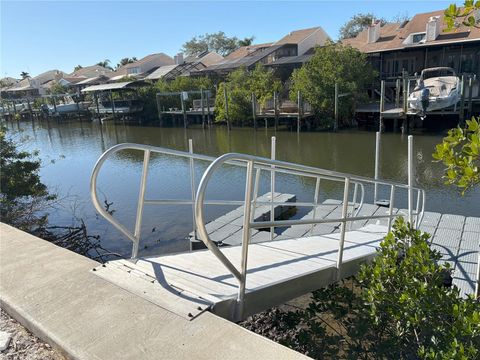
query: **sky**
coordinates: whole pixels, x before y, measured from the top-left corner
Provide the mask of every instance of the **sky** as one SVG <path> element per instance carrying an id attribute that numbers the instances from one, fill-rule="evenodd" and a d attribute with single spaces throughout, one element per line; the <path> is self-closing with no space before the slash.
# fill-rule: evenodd
<path id="1" fill-rule="evenodd" d="M 446 8 L 451 1 L 390 0 L 362 1 L 255 1 L 87 1 L 10 1 L 0 0 L 0 77 L 9 76 L 18 78 L 23 70 L 34 76 L 47 70 L 56 69 L 70 73 L 76 65 L 88 66 L 108 58 L 114 66 L 123 57 L 142 57 L 152 53 L 163 52 L 173 57 L 181 48 L 183 44 L 195 35 L 223 31 L 229 36 L 246 37 L 255 36 L 255 43 L 276 41 L 291 31 L 320 25 L 335 40 L 338 35 L 339 28 L 355 14 L 369 12 L 388 20 L 399 14 L 412 16 L 416 13 L 427 12 Z"/>

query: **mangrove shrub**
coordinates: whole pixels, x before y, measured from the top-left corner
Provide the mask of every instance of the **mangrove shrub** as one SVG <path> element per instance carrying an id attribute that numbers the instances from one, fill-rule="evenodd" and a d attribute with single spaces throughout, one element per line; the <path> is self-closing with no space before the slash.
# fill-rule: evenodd
<path id="1" fill-rule="evenodd" d="M 265 106 L 266 102 L 273 98 L 273 93 L 281 89 L 281 81 L 275 77 L 273 70 L 265 68 L 262 64 L 257 64 L 255 68 L 250 71 L 244 67 L 238 69 L 228 75 L 225 82 L 220 83 L 218 86 L 215 104 L 216 117 L 216 121 L 223 121 L 227 119 L 233 124 L 243 123 L 252 119 L 252 94 L 255 94 L 256 102 L 261 106 Z M 228 102 L 228 114 L 226 113 L 225 102 L 225 86 Z"/>
<path id="2" fill-rule="evenodd" d="M 1 221 L 26 231 L 30 232 L 46 224 L 47 217 L 44 211 L 49 203 L 55 199 L 55 195 L 50 194 L 45 184 L 41 182 L 39 171 L 40 171 L 41 163 L 37 156 L 36 152 L 32 153 L 18 149 L 16 144 L 12 139 L 7 137 L 5 128 L 0 128 L 0 135 L 0 209 Z"/>
<path id="3" fill-rule="evenodd" d="M 395 222 L 393 229 L 380 244 L 377 255 L 371 264 L 363 265 L 357 277 L 313 292 L 311 300 L 306 309 L 301 308 L 295 311 L 272 310 L 266 314 L 268 322 L 259 316 L 246 324 L 248 328 L 275 339 L 283 344 L 317 359 L 331 358 L 354 359 L 476 359 L 480 354 L 480 310 L 478 301 L 472 297 L 462 298 L 455 286 L 448 286 L 450 267 L 440 262 L 441 255 L 428 246 L 429 235 L 414 229 L 401 218 Z"/>
<path id="4" fill-rule="evenodd" d="M 374 69 L 368 61 L 366 55 L 351 47 L 338 44 L 330 44 L 323 47 L 318 47 L 310 61 L 300 68 L 294 71 L 291 78 L 292 82 L 290 96 L 292 101 L 296 100 L 298 90 L 304 99 L 311 105 L 316 117 L 322 119 L 334 117 L 334 105 L 335 85 L 337 82 L 340 94 L 349 94 L 339 99 L 339 114 L 342 119 L 350 119 L 353 115 L 355 102 L 365 96 L 367 86 L 372 83 L 376 75 Z"/>

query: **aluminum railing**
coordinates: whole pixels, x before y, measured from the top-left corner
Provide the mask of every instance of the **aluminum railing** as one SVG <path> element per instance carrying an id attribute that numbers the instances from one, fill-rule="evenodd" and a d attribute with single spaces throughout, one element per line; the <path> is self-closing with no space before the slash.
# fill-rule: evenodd
<path id="1" fill-rule="evenodd" d="M 223 155 L 214 161 L 204 173 L 200 182 L 196 197 L 195 216 L 199 237 L 207 247 L 222 263 L 238 281 L 238 293 L 237 298 L 240 314 L 243 310 L 246 287 L 248 250 L 252 229 L 258 229 L 293 226 L 298 225 L 312 225 L 330 223 L 341 223 L 340 237 L 338 255 L 336 264 L 338 277 L 340 278 L 343 255 L 345 236 L 347 229 L 347 223 L 363 220 L 388 219 L 388 231 L 390 231 L 393 219 L 403 214 L 394 213 L 394 205 L 398 189 L 408 190 L 409 217 L 413 226 L 418 227 L 423 217 L 425 204 L 425 190 L 396 182 L 379 180 L 331 171 L 248 155 L 231 153 Z M 341 217 L 332 219 L 307 219 L 285 220 L 253 221 L 254 197 L 258 190 L 258 178 L 261 170 L 274 168 L 276 172 L 294 173 L 301 176 L 327 177 L 331 180 L 335 179 L 344 183 L 344 187 Z M 204 209 L 206 204 L 205 195 L 210 179 L 217 170 L 225 164 L 235 162 L 245 162 L 246 170 L 242 245 L 240 269 L 234 266 L 210 238 L 206 228 Z M 349 194 L 351 183 L 359 184 L 362 191 L 362 203 L 363 201 L 363 184 L 370 184 L 374 186 L 382 185 L 390 187 L 390 198 L 388 214 L 384 215 L 358 216 L 358 211 L 353 211 L 349 217 Z M 412 209 L 414 190 L 417 195 L 416 209 Z M 257 169 L 255 178 L 253 171 Z M 355 186 L 355 190 L 359 187 Z"/>
<path id="2" fill-rule="evenodd" d="M 138 257 L 139 246 L 141 238 L 141 231 L 143 220 L 143 213 L 145 205 L 184 205 L 192 207 L 193 221 L 193 230 L 196 235 L 198 226 L 196 221 L 195 212 L 196 205 L 195 198 L 196 187 L 195 182 L 195 161 L 200 161 L 213 163 L 218 158 L 193 153 L 193 146 L 190 139 L 189 144 L 189 152 L 180 151 L 146 145 L 128 143 L 116 145 L 104 152 L 95 164 L 92 174 L 90 184 L 91 199 L 96 210 L 102 216 L 126 237 L 133 242 L 131 258 L 134 259 Z M 102 205 L 97 193 L 97 179 L 101 169 L 105 162 L 119 152 L 126 150 L 138 150 L 144 152 L 142 170 L 135 222 L 134 231 L 132 232 L 110 214 Z M 146 199 L 145 197 L 150 158 L 152 153 L 180 157 L 189 161 L 190 181 L 190 199 Z M 275 173 L 285 173 L 306 176 L 303 172 L 293 170 L 277 169 L 273 166 L 259 164 L 256 179 L 256 192 L 252 202 L 257 205 L 270 205 L 271 221 L 274 221 L 274 206 L 292 206 L 292 202 L 278 202 L 271 196 L 269 201 L 257 201 L 259 179 L 262 171 L 271 173 L 271 194 L 275 193 Z M 312 207 L 315 211 L 317 206 L 321 206 L 318 202 L 321 179 L 338 182 L 338 178 L 327 174 L 318 174 L 308 176 L 316 180 L 314 202 L 294 202 L 295 206 L 302 207 Z M 349 206 L 353 215 L 357 215 L 363 205 L 364 197 L 364 185 L 354 182 L 355 189 L 352 201 Z M 244 206 L 244 200 L 209 200 L 202 202 L 206 205 L 229 206 Z M 240 161 L 228 161 L 228 164 L 246 167 L 247 163 Z M 272 140 L 272 151 L 275 151 L 275 142 Z M 272 240 L 274 234 L 272 225 Z"/>
<path id="3" fill-rule="evenodd" d="M 356 221 L 380 219 L 388 219 L 388 232 L 391 227 L 393 219 L 401 214 L 395 214 L 394 209 L 398 190 L 408 190 L 408 217 L 413 226 L 418 227 L 423 217 L 425 202 L 425 190 L 411 186 L 411 172 L 409 167 L 409 185 L 397 182 L 381 180 L 358 176 L 249 155 L 232 153 L 217 158 L 193 153 L 193 149 L 190 141 L 189 152 L 180 151 L 140 144 L 119 144 L 106 151 L 98 160 L 93 169 L 90 186 L 92 201 L 96 210 L 118 230 L 133 242 L 132 258 L 137 259 L 141 235 L 144 205 L 184 205 L 192 207 L 194 226 L 199 238 L 238 281 L 238 292 L 237 299 L 240 309 L 242 309 L 245 296 L 248 252 L 252 229 L 270 228 L 272 236 L 275 228 L 299 225 L 312 225 L 330 223 L 341 223 L 341 228 L 337 263 L 338 275 L 341 270 L 345 234 L 347 230 L 347 223 L 351 224 Z M 97 193 L 97 178 L 105 161 L 120 151 L 137 150 L 144 152 L 143 162 L 134 231 L 130 231 L 103 208 Z M 187 199 L 145 199 L 150 158 L 152 153 L 180 157 L 189 161 L 191 198 Z M 230 206 L 244 206 L 241 266 L 238 270 L 210 238 L 206 228 L 205 205 Z M 310 219 L 284 220 L 274 220 L 274 206 L 285 206 L 312 207 L 315 214 L 318 203 L 321 179 L 343 183 L 342 210 L 341 217 L 333 219 L 316 219 L 315 215 Z M 275 174 L 289 174 L 316 179 L 314 198 L 312 202 L 275 202 L 272 195 L 270 201 L 257 201 L 261 172 L 271 174 L 271 194 L 275 193 Z M 245 200 L 205 200 L 205 193 L 210 180 L 215 172 L 225 164 L 246 167 Z M 371 185 L 375 187 L 385 186 L 390 188 L 389 210 L 387 215 L 358 216 L 365 199 L 365 185 Z M 271 221 L 254 221 L 254 208 L 259 205 L 271 205 Z M 210 162 L 209 166 L 203 175 L 195 195 L 195 161 Z M 416 192 L 416 208 L 413 209 L 413 192 Z M 350 200 L 350 191 L 353 186 L 353 196 Z M 409 146 L 409 158 L 411 161 L 411 152 Z"/>

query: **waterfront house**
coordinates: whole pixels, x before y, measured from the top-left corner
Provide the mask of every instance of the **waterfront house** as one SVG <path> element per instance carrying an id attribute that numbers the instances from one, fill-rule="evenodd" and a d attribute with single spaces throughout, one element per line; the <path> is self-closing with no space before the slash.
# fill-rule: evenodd
<path id="1" fill-rule="evenodd" d="M 184 58 L 183 53 L 180 53 L 174 56 L 175 64 L 162 66 L 144 78 L 146 79 L 155 81 L 161 79 L 170 80 L 174 79 L 178 76 L 189 76 L 192 72 L 196 72 L 218 63 L 224 59 L 222 56 L 215 52 L 211 51 L 206 51 L 197 55 Z"/>
<path id="2" fill-rule="evenodd" d="M 308 55 L 313 47 L 318 46 L 323 46 L 329 37 L 321 27 L 315 27 L 291 32 L 276 42 L 246 46 L 241 47 L 227 56 L 224 60 L 218 63 L 196 73 L 197 74 L 213 74 L 222 76 L 241 67 L 245 67 L 250 70 L 260 63 L 269 67 L 285 57 L 291 60 L 295 58 Z"/>
<path id="3" fill-rule="evenodd" d="M 379 73 L 381 79 L 391 79 L 401 76 L 402 71 L 406 71 L 410 76 L 419 73 L 425 68 L 444 66 L 451 67 L 459 74 L 463 73 L 480 75 L 480 28 L 473 27 L 469 28 L 459 22 L 458 28 L 452 32 L 445 32 L 446 26 L 443 19 L 443 10 L 433 12 L 417 14 L 411 20 L 400 23 L 388 23 L 382 26 L 380 22 L 376 22 L 360 33 L 355 38 L 342 40 L 343 44 L 352 46 L 367 54 L 370 60 Z M 480 16 L 478 10 L 476 16 Z"/>
<path id="4" fill-rule="evenodd" d="M 2 91 L 2 97 L 9 98 L 36 97 L 40 96 L 45 95 L 50 87 L 54 82 L 58 81 L 67 75 L 62 71 L 54 69 L 40 74 L 34 77 L 28 77 L 16 83 L 10 87 Z"/>
<path id="5" fill-rule="evenodd" d="M 108 76 L 108 75 L 113 73 L 113 70 L 104 67 L 99 65 L 91 65 L 93 66 L 89 66 L 83 67 L 74 71 L 70 74 L 67 76 L 71 77 L 75 77 L 87 79 L 88 78 L 94 78 L 102 75 L 104 76 Z"/>
<path id="6" fill-rule="evenodd" d="M 168 65 L 174 65 L 174 59 L 171 57 L 163 53 L 157 53 L 148 55 L 139 60 L 132 63 L 127 64 L 121 67 L 109 75 L 111 81 L 117 81 L 123 78 L 128 77 L 133 77 L 139 79 L 145 78 L 148 75 L 157 69 L 163 66 Z"/>

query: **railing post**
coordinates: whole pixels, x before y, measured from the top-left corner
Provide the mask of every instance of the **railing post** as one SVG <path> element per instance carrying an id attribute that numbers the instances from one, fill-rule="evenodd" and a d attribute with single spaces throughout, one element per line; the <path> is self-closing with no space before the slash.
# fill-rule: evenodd
<path id="1" fill-rule="evenodd" d="M 194 237 L 195 241 L 197 238 L 196 230 L 195 211 L 195 179 L 194 160 L 191 156 L 190 159 L 190 175 L 191 189 L 192 209 L 193 229 Z M 193 140 L 189 138 L 188 143 L 188 149 L 190 154 L 193 154 Z M 190 240 L 190 251 L 192 251 L 192 243 Z"/>
<path id="2" fill-rule="evenodd" d="M 316 211 L 318 203 L 319 196 L 320 182 L 320 177 L 317 177 L 316 181 L 314 199 L 313 216 L 312 220 L 314 220 L 316 216 Z M 314 224 L 312 224 L 310 232 L 312 236 L 313 234 Z"/>
<path id="3" fill-rule="evenodd" d="M 270 167 L 272 168 L 271 173 L 271 198 L 270 221 L 274 221 L 275 218 L 273 200 L 274 202 L 275 184 L 275 166 L 273 165 Z M 271 158 L 272 160 L 276 160 L 276 137 L 272 135 L 271 140 Z M 274 227 L 270 227 L 270 239 L 273 240 L 274 234 Z"/>
<path id="4" fill-rule="evenodd" d="M 239 318 L 243 317 L 244 302 L 246 285 L 246 280 L 248 260 L 248 247 L 250 239 L 250 225 L 252 213 L 251 214 L 252 206 L 253 174 L 254 162 L 250 160 L 247 162 L 245 195 L 244 208 L 243 228 L 241 262 L 241 279 L 238 296 L 239 307 Z"/>
<path id="5" fill-rule="evenodd" d="M 413 136 L 409 134 L 408 139 L 408 221 L 412 227 L 413 225 Z"/>
<path id="6" fill-rule="evenodd" d="M 356 203 L 358 188 L 358 183 L 355 183 L 354 185 L 354 189 L 352 201 L 352 207 L 351 216 L 354 216 Z M 349 223 L 349 229 L 351 229 L 353 225 L 354 222 L 353 221 Z"/>
<path id="7" fill-rule="evenodd" d="M 375 180 L 378 180 L 379 176 L 379 171 L 380 165 L 379 160 L 380 162 L 380 148 L 381 134 L 379 130 L 377 133 L 376 131 L 375 155 L 375 165 L 374 176 Z M 374 187 L 374 204 L 376 204 L 378 199 L 377 200 L 378 192 L 378 186 L 377 182 L 375 182 Z"/>
<path id="8" fill-rule="evenodd" d="M 393 220 L 391 216 L 392 216 L 393 212 L 394 204 L 395 190 L 395 186 L 393 185 L 391 185 L 390 197 L 389 208 L 389 216 L 390 216 L 388 220 L 388 231 L 386 232 L 390 232 L 391 231 L 392 221 Z"/>
<path id="9" fill-rule="evenodd" d="M 339 249 L 337 263 L 337 281 L 341 279 L 341 267 L 343 259 L 343 252 L 345 236 L 346 228 L 346 220 L 348 212 L 348 198 L 349 192 L 350 178 L 345 178 L 344 194 L 343 199 L 342 214 L 342 218 L 341 231 L 339 243 Z"/>
<path id="10" fill-rule="evenodd" d="M 150 157 L 150 150 L 145 150 L 143 163 L 142 176 L 140 184 L 140 188 L 138 201 L 134 235 L 136 241 L 133 245 L 132 254 L 132 259 L 136 259 L 138 256 L 139 245 L 141 233 L 141 229 L 143 213 L 145 196 L 146 186 L 146 182 L 148 174 L 148 169 Z"/>

